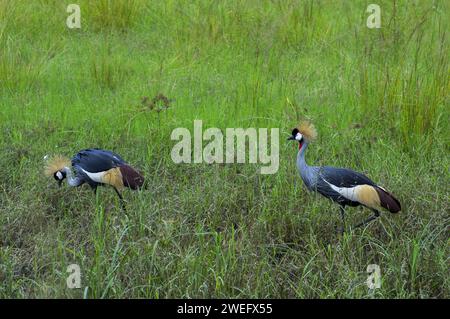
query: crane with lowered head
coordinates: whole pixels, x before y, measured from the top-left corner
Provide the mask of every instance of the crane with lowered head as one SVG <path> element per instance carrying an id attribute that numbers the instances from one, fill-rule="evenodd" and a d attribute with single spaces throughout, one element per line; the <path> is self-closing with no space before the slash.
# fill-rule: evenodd
<path id="1" fill-rule="evenodd" d="M 85 183 L 91 186 L 95 194 L 98 186 L 103 185 L 109 185 L 113 187 L 117 194 L 121 202 L 123 210 L 125 208 L 124 201 L 121 192 L 125 187 L 135 190 L 142 187 L 144 182 L 144 178 L 142 174 L 132 167 L 117 154 L 111 151 L 94 148 L 82 150 L 75 155 L 71 160 L 63 156 L 55 156 L 48 159 L 45 168 L 45 175 L 54 178 L 60 186 L 65 179 L 67 179 L 68 185 L 73 187 L 77 187 Z"/>

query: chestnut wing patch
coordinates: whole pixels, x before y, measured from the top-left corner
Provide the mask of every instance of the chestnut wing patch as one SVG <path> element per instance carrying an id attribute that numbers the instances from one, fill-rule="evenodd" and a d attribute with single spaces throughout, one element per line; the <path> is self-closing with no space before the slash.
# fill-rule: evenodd
<path id="1" fill-rule="evenodd" d="M 122 177 L 123 185 L 132 189 L 135 190 L 143 186 L 144 181 L 144 177 L 137 171 L 133 168 L 128 165 L 123 165 L 119 167 Z"/>

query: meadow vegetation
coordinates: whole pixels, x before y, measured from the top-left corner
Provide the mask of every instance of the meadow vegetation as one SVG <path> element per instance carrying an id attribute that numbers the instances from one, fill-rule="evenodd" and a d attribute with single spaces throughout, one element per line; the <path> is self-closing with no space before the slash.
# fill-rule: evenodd
<path id="1" fill-rule="evenodd" d="M 448 40 L 450 1 L 375 1 L 381 6 L 381 29 L 366 28 L 368 1 L 257 0 L 243 1 L 154 1 L 128 0 L 120 1 L 0 0 L 0 297 L 5 298 L 176 298 L 240 297 L 253 298 L 450 298 L 449 256 L 449 51 Z M 402 203 L 402 212 L 395 215 L 387 213 L 369 226 L 339 235 L 335 226 L 341 224 L 337 206 L 306 191 L 295 167 L 297 148 L 284 140 L 302 117 L 314 121 L 320 136 L 308 149 L 307 160 L 310 164 L 348 167 L 363 172 L 396 195 Z M 192 128 L 194 119 L 203 119 L 203 127 L 280 127 L 280 170 L 274 175 L 261 175 L 257 164 L 174 164 L 170 157 L 172 129 L 179 127 Z M 112 189 L 102 187 L 94 197 L 88 186 L 72 189 L 42 175 L 45 154 L 71 155 L 88 146 L 114 150 L 144 173 L 149 188 L 136 192 L 126 192 L 127 212 L 123 213 Z M 66 28 L 67 4 L 76 2 L 81 6 L 81 29 Z M 81 265 L 82 289 L 67 289 L 67 266 L 73 263 Z M 366 286 L 368 264 L 379 264 L 382 277 L 381 289 L 371 290 Z M 371 211 L 348 208 L 348 225 L 361 221 Z"/>

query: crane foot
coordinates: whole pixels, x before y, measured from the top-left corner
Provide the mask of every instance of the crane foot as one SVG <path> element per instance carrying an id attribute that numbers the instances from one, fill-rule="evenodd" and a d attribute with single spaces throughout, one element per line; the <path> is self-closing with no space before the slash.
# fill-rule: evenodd
<path id="1" fill-rule="evenodd" d="M 354 228 L 358 228 L 364 226 L 374 220 L 380 217 L 380 213 L 376 210 L 373 210 L 374 214 L 367 219 L 360 223 L 352 227 Z"/>
<path id="2" fill-rule="evenodd" d="M 342 225 L 341 227 L 337 226 L 335 228 L 337 233 L 340 235 L 343 235 L 345 233 L 345 229 Z"/>

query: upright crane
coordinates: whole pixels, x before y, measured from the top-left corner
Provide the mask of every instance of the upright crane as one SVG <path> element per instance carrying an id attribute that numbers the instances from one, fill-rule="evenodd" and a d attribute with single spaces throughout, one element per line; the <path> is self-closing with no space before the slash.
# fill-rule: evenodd
<path id="1" fill-rule="evenodd" d="M 297 166 L 301 177 L 308 190 L 319 193 L 325 197 L 330 199 L 340 205 L 340 212 L 343 223 L 342 232 L 345 228 L 345 206 L 350 206 L 354 207 L 362 205 L 373 211 L 373 215 L 362 222 L 354 226 L 355 228 L 363 226 L 380 216 L 379 210 L 383 208 L 392 213 L 398 213 L 401 209 L 400 202 L 390 193 L 382 187 L 376 184 L 366 176 L 362 174 L 349 169 L 324 166 L 309 166 L 305 160 L 305 154 L 309 144 L 317 138 L 317 132 L 313 124 L 307 121 L 303 121 L 298 127 L 293 129 L 292 134 L 287 140 L 298 141 L 299 149 L 297 156 Z"/>

